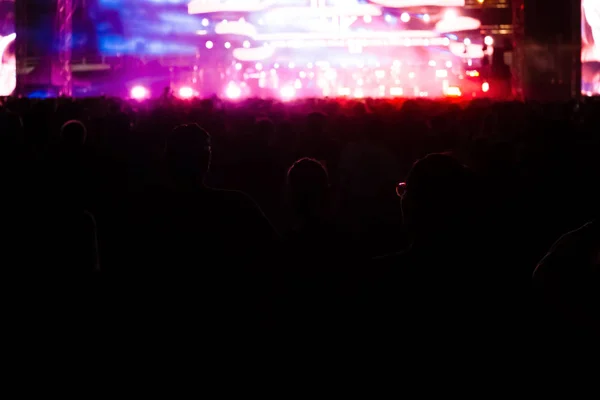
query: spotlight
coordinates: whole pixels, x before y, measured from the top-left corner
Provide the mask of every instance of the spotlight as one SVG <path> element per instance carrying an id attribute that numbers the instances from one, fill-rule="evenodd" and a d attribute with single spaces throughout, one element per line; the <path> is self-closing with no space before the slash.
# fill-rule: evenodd
<path id="1" fill-rule="evenodd" d="M 427 23 L 429 23 L 431 19 L 430 15 L 428 14 L 424 14 L 423 17 L 423 21 Z"/>
<path id="2" fill-rule="evenodd" d="M 142 86 L 136 86 L 132 88 L 130 93 L 131 97 L 132 98 L 136 100 L 143 100 L 149 97 L 149 90 Z"/>
<path id="3" fill-rule="evenodd" d="M 482 85 L 482 90 L 485 94 L 486 93 L 489 91 L 490 87 L 489 83 L 488 82 L 484 82 Z"/>
<path id="4" fill-rule="evenodd" d="M 183 99 L 189 99 L 193 97 L 194 93 L 193 89 L 190 87 L 181 87 L 179 90 L 179 97 Z"/>
<path id="5" fill-rule="evenodd" d="M 405 12 L 401 14 L 401 21 L 405 23 L 407 23 L 409 22 L 411 18 L 409 14 Z"/>
<path id="6" fill-rule="evenodd" d="M 435 67 L 437 64 L 435 60 L 430 60 L 428 64 L 431 67 Z"/>
<path id="7" fill-rule="evenodd" d="M 446 78 L 448 75 L 448 71 L 444 69 L 442 70 L 436 70 L 436 77 L 441 78 Z"/>
<path id="8" fill-rule="evenodd" d="M 450 39 L 446 37 L 444 38 L 443 39 L 443 45 L 445 46 L 449 46 L 450 44 Z"/>
<path id="9" fill-rule="evenodd" d="M 259 71 L 260 71 L 264 68 L 263 67 L 261 63 L 256 63 L 255 65 L 255 69 Z"/>
<path id="10" fill-rule="evenodd" d="M 208 49 L 212 49 L 214 45 L 212 41 L 207 41 L 206 44 L 206 48 Z"/>
<path id="11" fill-rule="evenodd" d="M 225 42 L 224 46 L 226 49 L 230 49 L 231 45 L 230 42 Z"/>
<path id="12" fill-rule="evenodd" d="M 392 22 L 392 18 L 393 19 L 391 15 L 387 14 L 387 16 L 386 14 L 384 18 L 385 20 L 385 21 L 389 23 Z"/>
<path id="13" fill-rule="evenodd" d="M 278 69 L 279 68 L 279 64 L 277 63 L 275 63 L 274 66 L 275 69 Z"/>
<path id="14" fill-rule="evenodd" d="M 369 15 L 365 15 L 363 18 L 364 22 L 367 23 L 371 23 L 372 21 L 372 17 Z"/>
<path id="15" fill-rule="evenodd" d="M 231 82 L 228 86 L 226 90 L 226 96 L 230 99 L 234 100 L 240 98 L 241 94 L 241 90 L 235 83 Z"/>
<path id="16" fill-rule="evenodd" d="M 288 68 L 292 69 L 295 68 L 295 64 L 292 62 L 291 61 L 288 65 Z"/>
<path id="17" fill-rule="evenodd" d="M 242 68 L 242 64 L 240 63 L 236 63 L 235 65 L 235 69 L 238 71 L 240 71 Z"/>
<path id="18" fill-rule="evenodd" d="M 492 46 L 494 43 L 494 39 L 490 36 L 486 36 L 484 39 L 484 44 L 487 46 Z"/>
<path id="19" fill-rule="evenodd" d="M 354 97 L 357 98 L 362 98 L 364 97 L 364 93 L 362 89 L 358 88 L 357 88 L 354 93 Z"/>
<path id="20" fill-rule="evenodd" d="M 467 46 L 471 45 L 471 41 L 470 38 L 465 38 L 464 41 L 464 45 Z"/>
<path id="21" fill-rule="evenodd" d="M 452 61 L 447 61 L 445 65 L 446 65 L 446 68 L 452 68 L 453 64 Z"/>
<path id="22" fill-rule="evenodd" d="M 414 72 L 410 72 L 408 75 L 409 79 L 414 79 L 416 75 Z"/>
<path id="23" fill-rule="evenodd" d="M 290 100 L 295 97 L 296 93 L 295 87 L 287 86 L 283 88 L 282 88 L 280 92 L 281 96 L 284 100 Z"/>
<path id="24" fill-rule="evenodd" d="M 246 41 L 243 42 L 243 47 L 247 49 L 250 48 L 250 42 L 246 40 Z"/>
<path id="25" fill-rule="evenodd" d="M 205 28 L 206 27 L 209 25 L 209 20 L 207 18 L 203 18 L 205 19 L 202 19 L 202 24 Z"/>
<path id="26" fill-rule="evenodd" d="M 400 87 L 394 87 L 390 88 L 390 95 L 393 96 L 402 96 L 403 94 L 403 89 Z"/>
<path id="27" fill-rule="evenodd" d="M 302 84 L 300 80 L 301 79 L 296 79 L 295 83 L 294 84 L 294 88 L 296 89 L 300 89 L 302 88 Z"/>

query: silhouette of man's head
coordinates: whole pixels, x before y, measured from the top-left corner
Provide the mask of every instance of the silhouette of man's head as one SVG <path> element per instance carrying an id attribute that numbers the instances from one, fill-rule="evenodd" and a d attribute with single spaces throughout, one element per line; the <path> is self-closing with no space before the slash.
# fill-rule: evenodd
<path id="1" fill-rule="evenodd" d="M 74 148 L 82 147 L 85 143 L 87 136 L 87 130 L 84 124 L 77 120 L 72 120 L 65 123 L 61 128 L 61 140 L 65 145 L 69 147 Z"/>
<path id="2" fill-rule="evenodd" d="M 329 179 L 328 174 L 324 166 L 317 160 L 309 158 L 302 158 L 294 163 L 288 171 L 287 180 L 288 188 L 292 204 L 297 214 L 304 217 L 318 216 L 324 211 L 329 197 Z"/>
<path id="3" fill-rule="evenodd" d="M 468 216 L 472 209 L 474 197 L 473 179 L 468 168 L 451 156 L 446 154 L 431 154 L 416 162 L 409 173 L 406 184 L 405 192 L 402 197 L 402 209 L 405 222 L 411 233 L 418 237 L 431 237 L 440 234 L 451 234 L 461 227 L 466 227 L 471 222 Z"/>
<path id="4" fill-rule="evenodd" d="M 197 124 L 190 124 L 177 126 L 167 139 L 165 154 L 168 170 L 172 178 L 181 183 L 196 184 L 202 182 L 208 171 L 210 165 L 211 155 L 210 135 L 202 128 Z"/>

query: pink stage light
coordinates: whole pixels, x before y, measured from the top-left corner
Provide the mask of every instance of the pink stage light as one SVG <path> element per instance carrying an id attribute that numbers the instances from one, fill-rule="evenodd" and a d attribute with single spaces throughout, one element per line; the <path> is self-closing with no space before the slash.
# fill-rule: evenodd
<path id="1" fill-rule="evenodd" d="M 241 96 L 241 90 L 237 85 L 232 82 L 228 86 L 226 90 L 226 96 L 230 99 L 235 100 L 240 98 Z"/>
<path id="2" fill-rule="evenodd" d="M 130 93 L 131 97 L 132 98 L 139 101 L 143 100 L 149 97 L 149 90 L 142 86 L 136 86 L 132 88 Z"/>
<path id="3" fill-rule="evenodd" d="M 179 97 L 181 97 L 183 99 L 189 99 L 193 97 L 194 96 L 194 92 L 192 88 L 188 87 L 181 87 L 179 90 Z"/>

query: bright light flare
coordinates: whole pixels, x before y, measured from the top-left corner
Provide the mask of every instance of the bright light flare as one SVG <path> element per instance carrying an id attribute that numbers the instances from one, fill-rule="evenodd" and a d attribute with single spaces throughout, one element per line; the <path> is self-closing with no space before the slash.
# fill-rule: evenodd
<path id="1" fill-rule="evenodd" d="M 143 100 L 149 97 L 149 93 L 148 89 L 142 86 L 136 86 L 132 88 L 130 93 L 132 98 L 139 101 L 139 100 Z"/>
<path id="2" fill-rule="evenodd" d="M 393 96 L 402 96 L 403 94 L 403 88 L 399 87 L 394 87 L 390 88 L 390 95 Z"/>
<path id="3" fill-rule="evenodd" d="M 464 41 L 463 40 L 465 46 L 470 46 L 471 44 L 472 43 L 470 38 L 465 38 Z"/>
<path id="4" fill-rule="evenodd" d="M 365 15 L 363 18 L 364 22 L 367 23 L 371 23 L 372 21 L 372 16 L 370 15 Z"/>
<path id="5" fill-rule="evenodd" d="M 226 49 L 230 49 L 231 47 L 231 43 L 229 42 L 225 42 L 224 46 Z"/>
<path id="6" fill-rule="evenodd" d="M 446 68 L 452 68 L 453 64 L 452 61 L 447 61 L 445 65 L 446 65 Z"/>
<path id="7" fill-rule="evenodd" d="M 427 23 L 429 23 L 431 20 L 431 18 L 429 14 L 424 14 L 423 17 L 423 21 Z"/>
<path id="8" fill-rule="evenodd" d="M 488 82 L 484 82 L 483 84 L 482 82 L 482 90 L 485 94 L 486 93 L 490 90 L 490 86 Z"/>
<path id="9" fill-rule="evenodd" d="M 446 70 L 436 70 L 436 77 L 441 78 L 446 78 L 448 75 L 448 71 Z"/>
<path id="10" fill-rule="evenodd" d="M 470 70 L 466 71 L 467 76 L 472 77 L 479 77 L 480 75 L 479 71 L 475 70 Z"/>
<path id="11" fill-rule="evenodd" d="M 490 36 L 486 36 L 484 39 L 484 41 L 485 45 L 490 46 L 492 46 L 494 43 L 494 39 Z"/>
<path id="12" fill-rule="evenodd" d="M 226 90 L 226 96 L 230 99 L 235 100 L 240 98 L 241 96 L 241 90 L 236 84 L 232 82 L 228 86 Z"/>
<path id="13" fill-rule="evenodd" d="M 407 23 L 409 22 L 411 18 L 409 14 L 405 12 L 401 14 L 401 18 L 400 18 L 402 22 Z"/>
<path id="14" fill-rule="evenodd" d="M 452 97 L 458 97 L 462 96 L 462 92 L 461 92 L 460 88 L 453 86 L 450 87 L 449 86 L 446 92 L 446 95 Z"/>
<path id="15" fill-rule="evenodd" d="M 207 41 L 206 44 L 206 48 L 208 49 L 212 49 L 214 45 L 215 44 L 211 41 Z"/>
<path id="16" fill-rule="evenodd" d="M 294 98 L 296 94 L 296 90 L 294 87 L 290 86 L 285 86 L 287 87 L 283 87 L 280 91 L 280 94 L 283 100 L 290 100 Z"/>
<path id="17" fill-rule="evenodd" d="M 181 87 L 179 90 L 179 97 L 183 99 L 189 99 L 193 97 L 194 95 L 194 90 L 190 87 Z"/>

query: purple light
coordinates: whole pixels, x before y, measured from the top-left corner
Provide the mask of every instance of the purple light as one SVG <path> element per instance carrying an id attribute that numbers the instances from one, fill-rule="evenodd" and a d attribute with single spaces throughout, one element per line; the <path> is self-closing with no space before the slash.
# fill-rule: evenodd
<path id="1" fill-rule="evenodd" d="M 136 86 L 131 89 L 131 98 L 132 98 L 139 101 L 143 100 L 149 97 L 149 92 L 145 87 L 141 86 Z"/>

